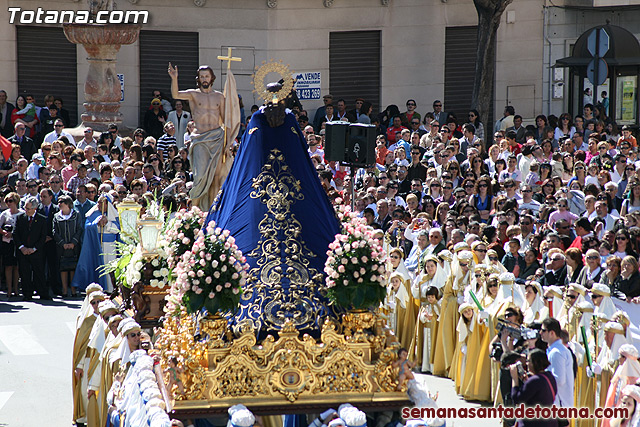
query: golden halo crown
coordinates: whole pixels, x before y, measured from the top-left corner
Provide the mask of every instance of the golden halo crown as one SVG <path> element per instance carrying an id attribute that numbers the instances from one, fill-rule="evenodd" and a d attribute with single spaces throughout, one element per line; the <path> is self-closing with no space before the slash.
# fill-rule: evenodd
<path id="1" fill-rule="evenodd" d="M 292 75 L 288 65 L 283 64 L 281 60 L 277 62 L 272 59 L 268 62 L 264 61 L 260 68 L 256 67 L 256 70 L 253 76 L 254 93 L 266 102 L 272 102 L 276 103 L 280 100 L 284 99 L 290 93 L 293 88 L 294 83 Z M 273 93 L 268 91 L 264 80 L 269 73 L 277 73 L 284 82 L 282 88 L 277 92 Z"/>

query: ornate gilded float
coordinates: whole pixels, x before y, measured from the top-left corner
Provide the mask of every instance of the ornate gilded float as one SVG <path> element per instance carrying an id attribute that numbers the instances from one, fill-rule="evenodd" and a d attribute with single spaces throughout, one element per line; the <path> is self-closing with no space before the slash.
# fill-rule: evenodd
<path id="1" fill-rule="evenodd" d="M 193 335 L 197 328 L 193 317 L 169 318 L 157 333 L 156 349 L 160 352 L 162 368 L 169 368 L 168 361 L 173 357 L 181 358 L 183 368 L 181 378 L 185 392 L 181 396 L 176 385 L 170 392 L 174 398 L 173 413 L 177 416 L 189 416 L 223 414 L 229 406 L 241 402 L 261 415 L 307 412 L 347 402 L 355 404 L 363 410 L 388 410 L 410 405 L 404 386 L 398 391 L 397 370 L 391 367 L 396 358 L 399 345 L 386 327 L 383 319 L 371 311 L 345 314 L 342 326 L 328 320 L 323 326 L 320 339 L 316 340 L 309 335 L 300 336 L 293 323 L 287 322 L 276 340 L 271 334 L 259 344 L 250 320 L 242 325 L 240 335 L 233 340 L 229 330 L 222 332 L 219 324 L 200 325 L 201 333 L 211 333 L 211 338 L 206 341 L 194 341 Z"/>

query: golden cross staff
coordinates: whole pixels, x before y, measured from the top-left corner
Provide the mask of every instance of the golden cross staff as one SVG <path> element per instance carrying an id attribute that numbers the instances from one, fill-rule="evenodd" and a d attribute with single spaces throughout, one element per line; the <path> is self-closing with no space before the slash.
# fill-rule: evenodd
<path id="1" fill-rule="evenodd" d="M 227 61 L 227 69 L 229 70 L 231 66 L 231 62 L 233 61 L 237 62 L 241 62 L 243 58 L 237 57 L 232 57 L 232 49 L 234 48 L 228 47 L 228 51 L 227 56 L 220 55 L 216 57 L 218 58 L 216 59 L 223 61 Z"/>
<path id="2" fill-rule="evenodd" d="M 221 55 L 217 56 L 217 59 L 223 61 L 227 61 L 227 69 L 229 73 L 231 64 L 232 61 L 237 62 L 241 62 L 243 58 L 237 57 L 232 57 L 232 47 L 228 47 L 227 56 Z M 223 162 L 226 161 L 226 146 L 227 126 L 223 124 L 224 132 L 224 136 L 223 153 L 222 151 L 223 158 Z"/>

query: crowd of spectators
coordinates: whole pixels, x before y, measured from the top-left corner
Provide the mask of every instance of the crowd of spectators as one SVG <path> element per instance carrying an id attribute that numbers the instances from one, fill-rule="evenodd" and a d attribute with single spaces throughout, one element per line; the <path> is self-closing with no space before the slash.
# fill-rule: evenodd
<path id="1" fill-rule="evenodd" d="M 405 112 L 393 105 L 374 115 L 372 103 L 358 97 L 350 110 L 346 100 L 324 95 L 324 105 L 315 111 L 313 121 L 299 102 L 291 106 L 308 145 L 309 155 L 324 189 L 334 205 L 351 204 L 392 250 L 390 260 L 396 270 L 401 262 L 409 280 L 433 282 L 437 265 L 452 261 L 436 260 L 431 267 L 428 258 L 447 251 L 454 254 L 454 273 L 468 278 L 471 265 L 511 272 L 527 297 L 559 288 L 565 302 L 580 290 L 592 291 L 594 305 L 605 288 L 610 296 L 633 303 L 640 303 L 640 158 L 632 127 L 608 120 L 605 106 L 586 104 L 582 114 L 538 115 L 530 125 L 509 105 L 495 124 L 480 123 L 478 111 L 471 109 L 463 119 L 444 109 L 442 101 L 434 101 L 429 111 L 421 115 L 416 100 L 407 99 Z M 2 285 L 9 298 L 31 299 L 36 290 L 41 299 L 73 296 L 78 291 L 70 286 L 79 256 L 86 216 L 103 194 L 116 204 L 128 196 L 145 207 L 150 197 L 162 198 L 164 208 L 170 211 L 191 207 L 188 192 L 192 184 L 188 146 L 195 128 L 186 105 L 179 101 L 173 105 L 155 90 L 141 128 L 135 129 L 131 137 L 121 136 L 116 123 L 100 134 L 87 126 L 78 142 L 64 129 L 71 124 L 61 101 L 47 94 L 44 107 L 37 106 L 33 96 L 18 96 L 14 106 L 8 102 L 6 92 L 0 91 L 0 132 L 12 144 L 8 159 L 0 154 L 0 246 L 4 271 Z M 326 123 L 339 120 L 376 126 L 376 163 L 353 172 L 324 155 Z M 538 319 L 542 340 L 563 352 L 560 340 L 567 323 Z M 558 356 L 548 350 L 549 360 L 531 352 L 531 372 L 539 374 L 550 363 L 552 372 Z M 555 375 L 539 382 L 550 380 L 550 395 L 567 393 L 567 385 Z M 459 305 L 467 326 L 475 319 L 464 304 Z M 525 399 L 520 383 L 514 378 L 514 399 Z M 241 103 L 242 121 L 245 125 L 258 107 L 253 105 L 246 117 Z M 525 320 L 532 303 L 526 302 L 519 315 Z M 473 262 L 464 263 L 466 250 Z M 418 366 L 431 368 L 428 360 Z M 443 296 L 435 291 L 434 301 Z"/>
<path id="2" fill-rule="evenodd" d="M 107 131 L 100 133 L 89 127 L 84 128 L 82 140 L 76 141 L 65 128 L 69 122 L 67 113 L 57 107 L 53 96 L 46 95 L 44 108 L 36 106 L 32 96 L 18 96 L 15 107 L 6 101 L 6 92 L 0 90 L 0 113 L 3 119 L 0 127 L 2 134 L 11 145 L 10 156 L 0 155 L 0 223 L 2 265 L 5 272 L 1 285 L 9 298 L 21 297 L 30 301 L 35 291 L 45 300 L 57 296 L 69 297 L 78 293 L 70 285 L 78 260 L 82 243 L 86 215 L 96 204 L 100 195 L 107 193 L 115 204 L 128 196 L 145 206 L 150 197 L 163 198 L 165 207 L 173 211 L 190 206 L 188 193 L 192 179 L 188 154 L 189 137 L 194 130 L 190 115 L 177 104 L 178 111 L 168 112 L 171 119 L 160 124 L 160 135 L 156 138 L 143 128 L 135 129 L 132 138 L 120 136 L 116 123 L 110 125 Z M 159 102 L 155 90 L 152 105 Z M 182 135 L 176 135 L 177 129 L 182 129 Z M 150 130 L 157 131 L 155 124 Z"/>

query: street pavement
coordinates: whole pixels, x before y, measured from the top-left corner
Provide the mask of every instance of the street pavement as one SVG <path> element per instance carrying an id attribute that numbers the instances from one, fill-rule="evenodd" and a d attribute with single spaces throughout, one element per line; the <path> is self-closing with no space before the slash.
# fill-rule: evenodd
<path id="1" fill-rule="evenodd" d="M 488 403 L 472 402 L 467 402 L 456 394 L 453 381 L 447 378 L 442 378 L 430 375 L 416 374 L 416 379 L 426 385 L 432 395 L 438 394 L 437 404 L 439 408 L 478 408 L 482 406 L 488 406 Z M 501 419 L 446 419 L 446 427 L 502 427 Z M 473 368 L 468 365 L 467 368 Z"/>
<path id="2" fill-rule="evenodd" d="M 42 426 L 67 427 L 72 425 L 71 360 L 76 317 L 82 304 L 80 300 L 67 301 L 59 300 L 39 302 L 37 296 L 33 302 L 7 301 L 3 295 L 0 299 L 0 427 L 27 427 Z M 425 375 L 417 375 L 418 380 L 425 383 L 432 394 L 439 393 L 437 403 L 439 407 L 479 407 L 480 404 L 466 402 L 457 396 L 451 380 Z M 479 422 L 484 427 L 498 427 L 501 423 L 496 419 L 479 420 L 467 419 L 448 419 L 446 427 L 477 427 Z"/>
<path id="3" fill-rule="evenodd" d="M 7 301 L 3 295 L 0 301 L 0 426 L 19 427 L 49 426 L 66 427 L 71 425 L 72 413 L 71 375 L 72 351 L 76 317 L 82 301 L 65 301 L 59 300 L 39 302 L 36 296 L 33 302 Z"/>

